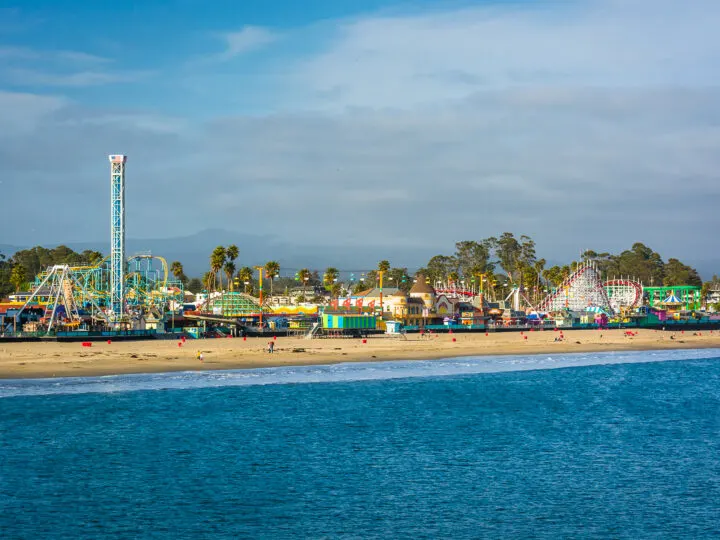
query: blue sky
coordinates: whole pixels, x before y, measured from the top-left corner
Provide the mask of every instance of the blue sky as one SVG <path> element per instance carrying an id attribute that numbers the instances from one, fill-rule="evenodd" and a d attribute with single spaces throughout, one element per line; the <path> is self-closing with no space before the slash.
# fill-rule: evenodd
<path id="1" fill-rule="evenodd" d="M 338 0 L 243 2 L 225 0 L 208 3 L 197 0 L 161 1 L 152 0 L 143 2 L 44 1 L 18 4 L 3 11 L 6 23 L 2 25 L 4 56 L 9 72 L 4 82 L 7 88 L 42 93 L 54 93 L 62 87 L 62 94 L 76 99 L 87 105 L 136 108 L 193 116 L 241 113 L 266 113 L 282 106 L 277 80 L 287 63 L 319 48 L 331 38 L 336 23 L 369 13 L 384 16 L 431 11 L 450 6 L 461 7 L 468 4 L 425 0 L 409 2 Z M 207 89 L 207 80 L 219 83 L 217 88 Z"/>
<path id="2" fill-rule="evenodd" d="M 286 238 L 304 229 L 303 241 L 330 246 L 402 245 L 433 252 L 450 251 L 454 242 L 510 232 L 531 234 L 550 257 L 571 257 L 582 249 L 619 250 L 639 240 L 670 256 L 692 257 L 714 240 L 710 231 L 719 226 L 720 180 L 720 4 L 714 0 L 661 0 L 409 1 L 202 2 L 193 0 L 126 2 L 55 1 L 11 2 L 0 13 L 0 199 L 24 199 L 32 193 L 77 211 L 63 213 L 62 230 L 42 223 L 0 232 L 0 243 L 21 244 L 103 240 L 107 226 L 107 153 L 128 153 L 128 234 L 136 238 L 169 237 L 215 228 Z M 342 228 L 342 237 L 322 232 Z M 161 218 L 183 214 L 182 221 Z M 19 206 L 8 210 L 19 218 Z"/>

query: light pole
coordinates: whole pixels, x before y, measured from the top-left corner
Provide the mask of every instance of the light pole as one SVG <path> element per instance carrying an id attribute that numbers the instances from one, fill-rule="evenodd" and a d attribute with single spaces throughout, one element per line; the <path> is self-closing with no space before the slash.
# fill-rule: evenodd
<path id="1" fill-rule="evenodd" d="M 259 318 L 260 328 L 262 328 L 263 320 L 263 308 L 262 310 L 263 302 L 263 274 L 264 266 L 255 266 L 259 273 L 258 275 L 259 289 L 259 301 L 260 311 Z"/>
<path id="2" fill-rule="evenodd" d="M 384 310 L 383 305 L 383 276 L 385 272 L 384 270 L 378 270 L 379 278 L 379 291 L 380 307 L 381 321 L 383 314 Z"/>

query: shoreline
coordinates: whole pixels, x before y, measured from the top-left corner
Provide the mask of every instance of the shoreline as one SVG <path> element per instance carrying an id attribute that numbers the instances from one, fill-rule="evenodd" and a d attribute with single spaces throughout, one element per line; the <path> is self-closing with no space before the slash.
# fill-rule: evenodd
<path id="1" fill-rule="evenodd" d="M 95 343 L 89 348 L 82 347 L 80 343 L 0 343 L 0 379 L 19 379 L 99 376 L 129 374 L 222 370 L 364 362 L 430 360 L 474 356 L 517 355 L 681 349 L 720 348 L 720 332 L 665 332 L 654 330 L 638 330 L 637 335 L 627 336 L 624 330 L 579 330 L 567 333 L 562 341 L 554 341 L 561 332 L 542 331 L 485 335 L 481 333 L 465 334 L 435 334 L 431 337 L 410 336 L 406 338 L 382 335 L 368 338 L 366 344 L 359 339 L 313 339 L 277 337 L 274 354 L 266 353 L 268 338 L 187 340 L 181 347 L 173 340 L 103 343 Z M 200 362 L 195 355 L 202 350 L 204 361 Z"/>

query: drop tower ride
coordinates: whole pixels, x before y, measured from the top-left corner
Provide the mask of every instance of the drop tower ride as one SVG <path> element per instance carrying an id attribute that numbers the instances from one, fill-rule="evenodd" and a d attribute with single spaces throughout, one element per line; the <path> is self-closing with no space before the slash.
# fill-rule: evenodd
<path id="1" fill-rule="evenodd" d="M 124 313 L 125 295 L 124 285 L 125 275 L 125 204 L 124 200 L 125 190 L 125 164 L 128 156 L 122 155 L 108 155 L 111 166 L 111 247 L 110 304 L 112 315 L 112 319 L 117 322 L 121 319 Z"/>

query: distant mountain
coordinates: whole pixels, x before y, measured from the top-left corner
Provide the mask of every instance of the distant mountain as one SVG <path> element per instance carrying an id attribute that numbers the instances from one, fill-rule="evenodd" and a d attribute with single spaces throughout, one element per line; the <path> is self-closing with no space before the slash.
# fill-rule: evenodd
<path id="1" fill-rule="evenodd" d="M 280 238 L 268 235 L 257 235 L 230 231 L 222 229 L 208 229 L 188 236 L 160 239 L 126 239 L 126 252 L 128 256 L 147 252 L 164 257 L 169 263 L 178 259 L 184 266 L 186 274 L 198 277 L 208 270 L 208 262 L 211 251 L 218 245 L 236 244 L 241 252 L 237 262 L 238 267 L 259 265 L 271 260 L 280 261 L 283 275 L 304 267 L 320 270 L 330 266 L 349 271 L 365 271 L 375 268 L 379 260 L 388 259 L 392 263 L 414 269 L 425 264 L 436 251 L 431 252 L 423 249 L 398 247 L 305 245 L 293 238 Z M 109 254 L 109 241 L 89 241 L 85 242 L 69 242 L 64 244 L 76 251 L 94 250 Z M 0 251 L 8 256 L 17 251 L 31 246 L 0 245 Z M 59 243 L 44 243 L 45 248 L 56 247 Z"/>
<path id="2" fill-rule="evenodd" d="M 28 246 L 18 246 L 6 244 L 0 244 L 0 254 L 2 254 L 9 258 L 12 255 L 16 252 L 26 248 Z"/>

